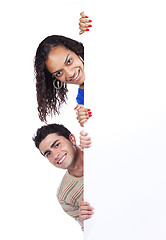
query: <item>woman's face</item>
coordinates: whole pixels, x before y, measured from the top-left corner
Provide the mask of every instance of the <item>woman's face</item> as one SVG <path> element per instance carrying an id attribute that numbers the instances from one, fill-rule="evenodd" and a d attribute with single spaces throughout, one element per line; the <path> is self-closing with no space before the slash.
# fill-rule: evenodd
<path id="1" fill-rule="evenodd" d="M 59 80 L 65 83 L 76 84 L 80 85 L 84 83 L 85 78 L 84 67 L 83 63 L 79 57 L 72 51 L 62 46 L 58 46 L 52 48 L 48 56 L 48 58 L 46 62 L 46 66 L 49 72 Z"/>

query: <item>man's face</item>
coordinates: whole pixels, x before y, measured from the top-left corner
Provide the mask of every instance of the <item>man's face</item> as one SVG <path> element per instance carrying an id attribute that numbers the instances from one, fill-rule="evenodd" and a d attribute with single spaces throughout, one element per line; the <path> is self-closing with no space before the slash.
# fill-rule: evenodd
<path id="1" fill-rule="evenodd" d="M 42 153 L 54 166 L 59 168 L 66 169 L 71 168 L 74 163 L 74 161 L 76 157 L 77 151 L 75 145 L 76 145 L 76 141 L 74 135 L 70 134 L 70 141 L 64 137 L 63 136 L 59 136 L 55 133 L 53 133 L 48 135 L 47 135 L 45 139 L 43 139 L 39 146 L 39 149 Z"/>

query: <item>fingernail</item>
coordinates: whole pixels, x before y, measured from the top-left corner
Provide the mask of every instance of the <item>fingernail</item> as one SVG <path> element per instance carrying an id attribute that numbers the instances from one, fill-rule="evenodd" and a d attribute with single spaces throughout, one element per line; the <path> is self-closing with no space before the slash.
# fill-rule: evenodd
<path id="1" fill-rule="evenodd" d="M 89 31 L 89 29 L 86 29 L 86 31 Z"/>
<path id="2" fill-rule="evenodd" d="M 92 110 L 91 109 L 87 109 L 88 112 Z"/>
<path id="3" fill-rule="evenodd" d="M 80 32 L 79 35 L 83 34 L 83 32 Z"/>
<path id="4" fill-rule="evenodd" d="M 78 107 L 77 106 L 73 109 L 76 110 Z"/>
<path id="5" fill-rule="evenodd" d="M 89 20 L 89 22 L 92 22 L 92 20 Z"/>
<path id="6" fill-rule="evenodd" d="M 90 18 L 87 16 L 85 16 L 85 18 Z"/>
<path id="7" fill-rule="evenodd" d="M 92 25 L 88 25 L 88 27 L 92 27 Z"/>
<path id="8" fill-rule="evenodd" d="M 89 117 L 92 117 L 92 114 L 89 114 Z"/>
<path id="9" fill-rule="evenodd" d="M 89 115 L 92 115 L 92 112 L 88 112 Z"/>

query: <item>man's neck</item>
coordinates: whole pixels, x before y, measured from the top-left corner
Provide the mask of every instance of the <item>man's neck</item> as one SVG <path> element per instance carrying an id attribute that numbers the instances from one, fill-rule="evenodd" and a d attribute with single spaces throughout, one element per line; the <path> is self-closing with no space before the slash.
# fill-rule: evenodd
<path id="1" fill-rule="evenodd" d="M 74 161 L 74 165 L 68 168 L 68 170 L 69 174 L 75 177 L 79 177 L 78 178 L 83 176 L 84 175 L 83 160 L 83 151 L 80 151 L 82 150 L 78 147 L 80 146 L 76 146 L 77 151 L 76 158 Z"/>

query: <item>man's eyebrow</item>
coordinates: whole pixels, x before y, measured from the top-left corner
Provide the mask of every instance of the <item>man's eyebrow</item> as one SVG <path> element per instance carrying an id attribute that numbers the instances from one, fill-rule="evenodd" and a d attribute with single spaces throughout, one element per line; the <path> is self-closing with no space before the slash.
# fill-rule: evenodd
<path id="1" fill-rule="evenodd" d="M 69 58 L 70 54 L 68 54 L 65 60 L 64 64 L 66 64 L 68 60 L 68 56 Z M 54 74 L 60 71 L 61 70 L 58 70 L 52 73 L 53 74 Z"/>
<path id="2" fill-rule="evenodd" d="M 50 147 L 51 148 L 60 140 L 57 140 L 53 142 Z"/>
<path id="3" fill-rule="evenodd" d="M 60 139 L 56 140 L 50 145 L 50 148 L 52 148 L 59 140 Z M 43 153 L 42 153 L 44 157 L 48 152 L 49 152 L 51 151 L 47 150 Z"/>

